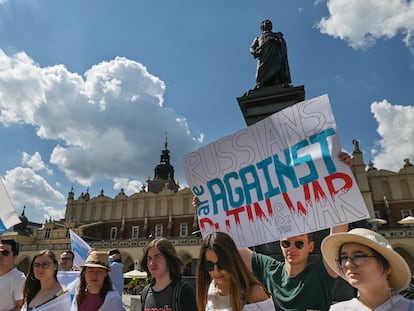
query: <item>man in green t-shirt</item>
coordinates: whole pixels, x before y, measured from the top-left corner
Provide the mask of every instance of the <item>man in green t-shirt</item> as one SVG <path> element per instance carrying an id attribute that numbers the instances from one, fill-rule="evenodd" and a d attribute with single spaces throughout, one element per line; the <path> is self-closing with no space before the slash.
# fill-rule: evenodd
<path id="1" fill-rule="evenodd" d="M 328 310 L 332 302 L 334 286 L 338 277 L 335 271 L 331 269 L 327 263 L 321 258 L 313 264 L 308 264 L 308 258 L 314 247 L 313 235 L 312 233 L 292 237 L 281 240 L 280 244 L 284 258 L 284 262 L 279 261 L 270 256 L 256 253 L 247 248 L 240 248 L 239 251 L 246 265 L 265 286 L 274 297 L 277 310 L 301 311 L 308 310 Z M 330 234 L 348 231 L 348 223 L 331 228 Z M 338 156 L 343 162 L 350 166 L 352 165 L 352 159 L 346 152 L 341 152 Z M 196 195 L 193 199 L 193 206 L 198 209 L 199 203 Z"/>
<path id="2" fill-rule="evenodd" d="M 301 311 L 309 309 L 318 310 L 328 310 L 332 302 L 333 290 L 338 276 L 334 270 L 332 270 L 322 258 L 318 259 L 315 263 L 308 264 L 308 260 L 309 254 L 314 250 L 314 242 L 312 238 L 312 234 L 304 234 L 280 240 L 281 251 L 285 259 L 284 262 L 279 261 L 270 256 L 256 253 L 247 248 L 241 248 L 239 251 L 246 264 L 255 275 L 265 286 L 274 297 L 277 310 L 294 310 Z M 346 232 L 349 225 L 343 225 L 331 228 L 331 233 Z"/>

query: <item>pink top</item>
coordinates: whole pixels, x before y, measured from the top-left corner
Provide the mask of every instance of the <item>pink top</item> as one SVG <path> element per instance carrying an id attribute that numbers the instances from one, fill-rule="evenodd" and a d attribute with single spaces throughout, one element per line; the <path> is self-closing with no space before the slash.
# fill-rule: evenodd
<path id="1" fill-rule="evenodd" d="M 95 311 L 99 309 L 102 305 L 104 301 L 99 295 L 100 294 L 91 294 L 87 292 L 84 300 L 79 306 L 78 304 L 78 311 Z"/>

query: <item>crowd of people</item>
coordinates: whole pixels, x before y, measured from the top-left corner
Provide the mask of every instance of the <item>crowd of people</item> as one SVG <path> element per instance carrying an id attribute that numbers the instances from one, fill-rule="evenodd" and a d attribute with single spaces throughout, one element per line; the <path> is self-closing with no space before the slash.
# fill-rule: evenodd
<path id="1" fill-rule="evenodd" d="M 111 268 L 109 261 L 114 251 L 106 252 L 91 250 L 83 265 L 79 267 L 74 266 L 74 253 L 70 250 L 62 252 L 58 258 L 54 252 L 46 249 L 39 252 L 32 259 L 27 275 L 15 268 L 15 262 L 19 253 L 19 244 L 13 239 L 1 239 L 0 244 L 0 311 L 56 311 L 121 311 L 125 310 L 118 288 L 114 285 L 119 279 L 119 275 L 114 275 L 114 283 L 111 279 L 110 274 Z M 65 278 L 58 279 L 59 272 L 69 273 L 73 272 L 77 278 L 76 283 L 77 285 L 73 292 L 66 287 Z"/>
<path id="2" fill-rule="evenodd" d="M 146 248 L 142 260 L 143 267 L 150 277 L 150 282 L 141 292 L 142 311 L 163 310 L 241 310 L 245 311 L 268 310 L 414 310 L 414 301 L 403 297 L 399 293 L 408 287 L 411 280 L 411 272 L 404 258 L 393 250 L 389 242 L 380 234 L 364 228 L 357 228 L 346 232 L 346 226 L 331 229 L 331 234 L 321 242 L 322 258 L 311 265 L 307 258 L 315 246 L 310 233 L 279 241 L 285 261 L 280 262 L 271 257 L 253 252 L 249 249 L 238 249 L 230 236 L 222 232 L 209 233 L 202 241 L 196 273 L 196 289 L 182 280 L 183 264 L 171 242 L 167 238 L 153 239 Z M 120 255 L 119 249 L 108 252 L 90 251 L 84 264 L 78 268 L 73 266 L 73 253 L 69 251 L 62 252 L 59 261 L 53 251 L 43 250 L 33 257 L 27 276 L 13 266 L 19 252 L 19 244 L 14 240 L 8 239 L 0 241 L 0 310 L 66 310 L 111 311 L 124 310 L 121 296 L 110 275 L 111 270 L 110 259 L 115 254 Z M 357 290 L 357 296 L 349 300 L 332 304 L 333 289 L 338 275 Z M 58 282 L 57 271 L 70 271 L 74 269 L 79 270 L 79 281 L 73 298 L 65 287 Z"/>
<path id="3" fill-rule="evenodd" d="M 321 246 L 321 259 L 311 264 L 307 260 L 315 245 L 311 233 L 283 239 L 279 242 L 284 258 L 282 263 L 272 257 L 257 253 L 245 248 L 237 248 L 233 240 L 228 234 L 221 232 L 211 233 L 204 237 L 196 270 L 196 288 L 182 280 L 183 263 L 170 240 L 162 238 L 152 240 L 145 249 L 141 265 L 151 278 L 141 293 L 141 311 L 166 310 L 204 311 L 220 310 L 224 311 L 291 310 L 414 310 L 414 301 L 398 294 L 409 286 L 412 272 L 403 257 L 397 253 L 383 236 L 369 229 L 357 228 L 347 231 L 347 226 L 332 228 L 330 235 L 323 239 Z M 70 251 L 63 252 L 58 259 L 52 250 L 42 250 L 32 259 L 27 277 L 13 266 L 19 252 L 19 244 L 14 240 L 9 239 L 0 241 L 0 310 L 46 311 L 50 310 L 71 311 L 112 311 L 125 310 L 120 293 L 111 276 L 111 263 L 120 253 L 118 249 L 105 252 L 91 250 L 84 264 L 79 267 L 69 266 L 74 254 Z M 332 295 L 338 275 L 357 290 L 357 295 L 350 300 L 332 303 Z M 78 270 L 79 278 L 75 293 L 71 293 L 57 278 L 58 269 L 67 271 Z"/>
<path id="4" fill-rule="evenodd" d="M 332 233 L 322 241 L 321 250 L 322 254 L 321 259 L 311 264 L 308 263 L 308 257 L 314 246 L 311 233 L 280 240 L 280 244 L 285 261 L 280 262 L 271 257 L 242 248 L 237 250 L 230 236 L 221 232 L 211 233 L 204 238 L 200 253 L 196 279 L 196 293 L 198 310 L 296 310 L 301 311 L 308 310 L 359 311 L 414 310 L 414 301 L 403 297 L 399 293 L 409 286 L 411 279 L 411 272 L 409 266 L 400 254 L 393 250 L 388 240 L 375 231 L 363 228 L 358 228 L 347 231 L 347 225 L 330 229 Z M 350 300 L 334 303 L 332 297 L 336 281 L 339 275 L 358 291 L 356 296 Z M 272 300 L 269 304 L 269 296 Z"/>

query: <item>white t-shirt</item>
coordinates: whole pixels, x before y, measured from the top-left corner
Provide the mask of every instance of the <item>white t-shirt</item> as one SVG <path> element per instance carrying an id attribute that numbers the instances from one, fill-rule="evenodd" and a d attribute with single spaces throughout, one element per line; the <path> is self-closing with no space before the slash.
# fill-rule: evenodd
<path id="1" fill-rule="evenodd" d="M 230 299 L 230 295 L 222 296 L 219 294 L 217 289 L 214 285 L 214 282 L 211 282 L 208 291 L 208 299 L 205 311 L 232 311 Z M 266 310 L 271 311 L 275 310 L 274 302 L 272 297 L 269 297 L 269 299 L 255 303 L 247 304 L 242 307 L 242 311 L 249 311 Z"/>
<path id="2" fill-rule="evenodd" d="M 410 311 L 414 310 L 414 301 L 406 298 L 400 295 L 395 295 L 390 299 L 380 306 L 375 309 L 375 311 Z M 331 306 L 330 311 L 340 311 L 344 310 L 351 311 L 368 311 L 372 310 L 359 301 L 357 297 L 350 300 L 337 303 Z"/>
<path id="3" fill-rule="evenodd" d="M 215 285 L 214 282 L 211 282 L 208 289 L 208 293 L 207 302 L 206 306 L 205 311 L 231 311 L 232 309 L 231 307 L 230 296 L 228 295 L 223 296 L 218 293 L 218 289 Z"/>
<path id="4" fill-rule="evenodd" d="M 15 302 L 23 299 L 23 291 L 26 278 L 25 277 L 24 273 L 17 269 L 18 268 L 14 268 L 4 275 L 0 277 L 0 311 L 8 311 L 16 307 Z"/>

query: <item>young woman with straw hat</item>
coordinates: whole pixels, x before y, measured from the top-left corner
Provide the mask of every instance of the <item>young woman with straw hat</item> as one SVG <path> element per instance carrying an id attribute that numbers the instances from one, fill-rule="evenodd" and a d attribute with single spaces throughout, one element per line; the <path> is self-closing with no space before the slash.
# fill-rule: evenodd
<path id="1" fill-rule="evenodd" d="M 363 228 L 357 228 L 345 233 L 339 233 L 328 236 L 322 241 L 321 248 L 322 255 L 331 268 L 333 269 L 352 286 L 358 290 L 357 297 L 347 301 L 337 303 L 331 306 L 330 310 L 379 310 L 383 311 L 390 310 L 414 310 L 414 302 L 398 294 L 398 293 L 407 288 L 411 279 L 411 272 L 406 262 L 401 255 L 394 251 L 391 245 L 383 236 L 376 232 Z"/>
<path id="2" fill-rule="evenodd" d="M 108 252 L 91 251 L 88 256 L 85 262 L 81 267 L 80 280 L 78 287 L 77 293 L 72 303 L 71 311 L 124 311 L 125 309 L 122 303 L 122 299 L 117 291 L 113 288 L 111 280 L 108 274 L 110 270 L 108 263 Z"/>

